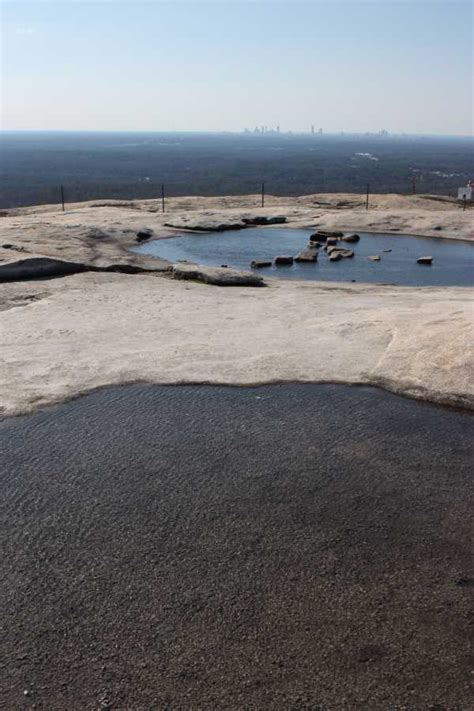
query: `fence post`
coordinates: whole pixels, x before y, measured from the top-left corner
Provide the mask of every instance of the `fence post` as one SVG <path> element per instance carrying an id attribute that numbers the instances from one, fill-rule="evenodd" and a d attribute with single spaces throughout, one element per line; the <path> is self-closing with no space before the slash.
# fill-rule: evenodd
<path id="1" fill-rule="evenodd" d="M 61 196 L 62 210 L 64 213 L 65 209 L 64 193 L 64 189 L 62 183 L 60 187 L 61 191 Z"/>
<path id="2" fill-rule="evenodd" d="M 369 200 L 370 188 L 370 184 L 367 184 L 366 193 L 366 210 L 370 209 L 369 208 Z"/>
<path id="3" fill-rule="evenodd" d="M 165 211 L 165 197 L 164 184 L 161 184 L 161 193 L 162 209 L 162 213 L 166 212 Z"/>
<path id="4" fill-rule="evenodd" d="M 412 179 L 412 193 L 415 194 L 416 194 L 416 176 L 413 176 Z"/>
<path id="5" fill-rule="evenodd" d="M 264 207 L 265 193 L 265 184 L 266 183 L 262 182 L 261 191 L 261 204 L 262 208 Z"/>
<path id="6" fill-rule="evenodd" d="M 466 207 L 467 199 L 465 194 L 463 197 L 463 211 L 467 210 L 466 209 Z"/>

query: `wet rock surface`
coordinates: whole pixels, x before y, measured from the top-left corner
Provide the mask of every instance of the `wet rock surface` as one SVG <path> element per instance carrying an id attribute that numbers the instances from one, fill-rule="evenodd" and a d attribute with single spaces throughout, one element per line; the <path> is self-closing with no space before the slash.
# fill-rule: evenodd
<path id="1" fill-rule="evenodd" d="M 0 264 L 0 282 L 14 281 L 70 275 L 86 271 L 88 270 L 84 264 L 45 257 L 33 257 L 5 263 L 7 264 Z"/>
<path id="2" fill-rule="evenodd" d="M 472 415 L 411 401 L 368 388 L 299 385 L 256 388 L 182 387 L 133 387 L 102 391 L 33 416 L 0 419 L 2 544 L 2 664 L 0 668 L 1 708 L 18 709 L 32 705 L 50 711 L 94 709 L 388 709 L 468 709 L 471 704 L 469 685 L 470 531 L 472 484 Z"/>
<path id="3" fill-rule="evenodd" d="M 153 236 L 153 230 L 149 228 L 144 228 L 140 230 L 139 230 L 136 235 L 136 241 L 139 242 L 145 241 L 151 239 Z"/>
<path id="4" fill-rule="evenodd" d="M 47 257 L 30 257 L 25 259 L 0 263 L 0 282 L 24 281 L 68 276 L 84 272 L 113 272 L 127 274 L 158 273 L 164 271 L 168 268 L 152 261 L 154 260 L 126 259 L 111 261 L 99 258 L 92 263 L 73 262 Z"/>

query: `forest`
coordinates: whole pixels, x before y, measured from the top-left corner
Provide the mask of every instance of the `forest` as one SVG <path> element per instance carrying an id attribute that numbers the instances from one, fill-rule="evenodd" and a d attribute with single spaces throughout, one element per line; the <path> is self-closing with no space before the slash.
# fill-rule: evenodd
<path id="1" fill-rule="evenodd" d="M 97 133 L 1 132 L 0 137 L 0 208 L 39 204 L 60 203 L 63 184 L 66 202 L 111 198 L 128 199 L 160 197 L 162 183 L 167 196 L 256 194 L 264 181 L 266 194 L 288 196 L 329 192 L 363 193 L 369 183 L 371 192 L 409 194 L 415 189 L 422 194 L 456 195 L 458 188 L 474 177 L 472 139 L 379 135 L 338 135 L 226 133 Z"/>

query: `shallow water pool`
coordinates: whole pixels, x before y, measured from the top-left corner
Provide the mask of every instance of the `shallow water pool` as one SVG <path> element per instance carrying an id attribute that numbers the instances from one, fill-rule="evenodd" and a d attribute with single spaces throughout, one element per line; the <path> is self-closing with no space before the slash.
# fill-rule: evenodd
<path id="1" fill-rule="evenodd" d="M 263 276 L 310 280 L 388 283 L 413 286 L 472 286 L 474 282 L 474 245 L 467 242 L 444 239 L 397 235 L 360 233 L 360 242 L 353 244 L 337 243 L 354 251 L 354 257 L 335 262 L 329 262 L 324 251 L 320 249 L 318 263 L 296 263 L 291 266 L 263 268 L 257 271 Z M 249 270 L 251 260 L 271 260 L 278 255 L 295 255 L 306 247 L 309 237 L 315 230 L 280 228 L 249 228 L 241 231 L 229 231 L 220 233 L 184 234 L 171 238 L 152 241 L 132 249 L 137 252 L 166 259 L 172 262 L 182 260 L 214 266 L 225 264 L 230 267 Z M 433 262 L 430 266 L 416 264 L 418 256 L 433 256 Z M 380 255 L 380 262 L 371 261 L 368 255 Z"/>

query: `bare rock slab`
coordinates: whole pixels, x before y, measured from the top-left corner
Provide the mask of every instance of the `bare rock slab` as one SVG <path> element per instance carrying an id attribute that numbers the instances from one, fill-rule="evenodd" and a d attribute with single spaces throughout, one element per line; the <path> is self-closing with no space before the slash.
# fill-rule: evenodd
<path id="1" fill-rule="evenodd" d="M 252 273 L 234 270 L 229 268 L 221 268 L 198 265 L 187 263 L 180 263 L 173 266 L 172 273 L 174 279 L 189 280 L 199 281 L 207 284 L 219 286 L 243 286 L 258 287 L 265 286 L 263 278 Z"/>
<path id="2" fill-rule="evenodd" d="M 284 215 L 276 215 L 274 216 L 251 216 L 243 218 L 243 222 L 248 226 L 262 226 L 267 225 L 282 224 L 286 223 L 287 219 Z"/>

